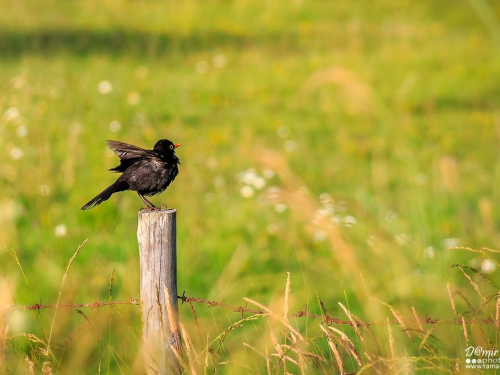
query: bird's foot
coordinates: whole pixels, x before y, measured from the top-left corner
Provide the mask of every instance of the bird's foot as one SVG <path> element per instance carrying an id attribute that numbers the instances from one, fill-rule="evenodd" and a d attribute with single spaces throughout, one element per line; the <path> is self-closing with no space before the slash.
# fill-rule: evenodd
<path id="1" fill-rule="evenodd" d="M 168 210 L 168 209 L 167 205 L 164 204 L 160 206 L 151 206 L 145 207 L 140 209 L 140 211 L 159 211 Z"/>
<path id="2" fill-rule="evenodd" d="M 168 207 L 165 205 L 160 205 L 162 206 L 157 207 L 159 206 L 145 207 L 140 209 L 140 211 L 159 211 L 168 210 Z"/>

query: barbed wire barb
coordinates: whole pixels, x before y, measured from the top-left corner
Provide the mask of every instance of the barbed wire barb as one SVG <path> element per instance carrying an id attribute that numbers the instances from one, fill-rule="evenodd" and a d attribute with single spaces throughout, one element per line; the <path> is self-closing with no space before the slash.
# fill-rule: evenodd
<path id="1" fill-rule="evenodd" d="M 319 299 L 322 311 L 323 312 L 319 315 L 308 312 L 308 304 L 306 303 L 303 310 L 288 314 L 289 318 L 299 318 L 303 317 L 321 320 L 328 325 L 344 325 L 360 327 L 366 327 L 378 325 L 397 324 L 401 323 L 396 319 L 380 322 L 365 322 L 359 318 L 346 320 L 336 318 L 329 315 L 326 311 L 323 301 Z M 128 300 L 122 301 L 111 301 L 103 302 L 99 300 L 91 303 L 73 303 L 71 302 L 59 304 L 43 304 L 42 300 L 38 303 L 26 306 L 10 306 L 6 309 L 25 310 L 34 310 L 39 311 L 44 309 L 59 308 L 77 309 L 82 308 L 98 309 L 105 306 L 128 305 L 140 305 L 139 299 L 129 298 Z M 240 314 L 243 318 L 244 313 L 263 315 L 269 315 L 269 312 L 250 308 L 247 307 L 247 303 L 243 306 L 234 306 L 226 304 L 222 301 L 221 302 L 186 296 L 185 291 L 177 298 L 181 300 L 181 304 L 188 303 L 195 322 L 199 331 L 199 324 L 193 303 L 205 304 L 209 308 L 217 307 L 227 309 Z M 408 322 L 413 322 L 419 325 L 424 324 L 428 325 L 445 324 L 452 324 L 462 326 L 477 323 L 488 325 L 496 324 L 495 319 L 490 317 L 482 318 L 477 317 L 466 319 L 464 314 L 452 319 L 446 319 L 432 318 L 426 312 L 425 317 L 421 318 L 414 314 L 411 318 L 404 318 Z M 492 297 L 491 300 L 496 300 Z"/>

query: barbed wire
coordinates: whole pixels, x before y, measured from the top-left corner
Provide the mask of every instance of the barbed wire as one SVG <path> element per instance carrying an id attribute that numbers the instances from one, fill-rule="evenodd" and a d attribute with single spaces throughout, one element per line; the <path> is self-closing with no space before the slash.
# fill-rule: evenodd
<path id="1" fill-rule="evenodd" d="M 130 299 L 127 301 L 111 301 L 105 302 L 97 301 L 90 303 L 83 303 L 75 304 L 70 302 L 61 304 L 44 304 L 41 302 L 36 304 L 25 306 L 9 306 L 8 309 L 23 310 L 36 310 L 38 311 L 44 309 L 57 308 L 77 308 L 86 307 L 94 309 L 106 306 L 121 305 L 140 305 L 139 300 L 135 299 Z"/>
<path id="2" fill-rule="evenodd" d="M 322 320 L 329 324 L 356 326 L 365 326 L 365 327 L 377 325 L 400 324 L 400 320 L 396 319 L 391 321 L 377 322 L 365 322 L 358 318 L 350 320 L 344 320 L 332 317 L 327 313 L 321 300 L 320 303 L 323 314 L 321 315 L 309 313 L 307 304 L 304 309 L 288 315 L 289 318 L 307 317 Z M 241 306 L 232 306 L 220 302 L 191 297 L 187 297 L 183 292 L 183 295 L 177 297 L 183 302 L 191 303 L 194 302 L 206 304 L 209 308 L 216 307 L 225 308 L 243 314 L 243 312 L 261 315 L 268 315 L 269 313 L 265 311 L 253 309 Z M 440 323 L 445 323 L 459 325 L 476 323 L 491 324 L 497 324 L 493 318 L 478 319 L 462 320 L 462 316 L 456 319 L 444 319 L 432 318 L 428 316 L 424 318 L 402 318 L 408 322 L 418 322 L 424 324 L 429 324 L 434 325 Z M 194 313 L 193 309 L 190 310 Z"/>
<path id="3" fill-rule="evenodd" d="M 320 298 L 320 303 L 322 314 L 315 314 L 308 311 L 307 304 L 304 309 L 288 315 L 289 318 L 295 318 L 306 317 L 321 320 L 328 324 L 356 326 L 358 327 L 363 326 L 365 327 L 377 325 L 400 324 L 402 318 L 405 322 L 415 322 L 421 324 L 433 325 L 441 323 L 459 325 L 478 323 L 489 325 L 493 324 L 498 325 L 498 322 L 494 318 L 469 319 L 465 319 L 463 315 L 454 319 L 446 319 L 432 318 L 427 315 L 423 318 L 418 317 L 415 312 L 415 317 L 409 318 L 404 318 L 398 314 L 393 321 L 375 322 L 366 322 L 348 313 L 349 320 L 339 319 L 331 316 L 327 313 L 323 303 Z M 129 300 L 123 301 L 109 301 L 107 302 L 97 301 L 90 303 L 74 303 L 70 302 L 62 304 L 43 304 L 42 302 L 26 306 L 9 306 L 8 309 L 23 310 L 34 310 L 39 311 L 43 309 L 57 308 L 70 308 L 68 309 L 87 307 L 87 308 L 96 309 L 107 306 L 128 305 L 140 305 L 140 300 L 131 298 Z M 186 296 L 184 291 L 182 295 L 178 297 L 182 304 L 187 303 L 189 304 L 196 323 L 198 325 L 198 320 L 194 308 L 193 303 L 205 304 L 209 308 L 217 307 L 227 309 L 242 315 L 246 313 L 261 315 L 269 315 L 268 311 L 261 310 L 250 308 L 246 306 L 233 306 L 221 302 Z M 391 309 L 392 315 L 396 314 Z"/>

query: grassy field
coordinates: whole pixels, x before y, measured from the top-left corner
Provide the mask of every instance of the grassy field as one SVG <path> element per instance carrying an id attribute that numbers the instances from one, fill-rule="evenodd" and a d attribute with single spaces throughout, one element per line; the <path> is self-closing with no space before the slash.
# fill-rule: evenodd
<path id="1" fill-rule="evenodd" d="M 107 138 L 149 147 L 162 137 L 183 144 L 177 151 L 182 163 L 176 182 L 152 202 L 177 208 L 179 289 L 188 296 L 258 309 L 243 297 L 256 301 L 280 316 L 305 309 L 324 318 L 257 316 L 194 303 L 198 326 L 188 304 L 180 305 L 181 321 L 193 346 L 186 346 L 185 373 L 257 374 L 408 373 L 465 373 L 465 347 L 498 348 L 499 240 L 500 51 L 500 5 L 492 1 L 284 1 L 70 1 L 0 0 L 0 318 L 0 374 L 139 374 L 143 372 L 138 305 L 99 308 L 26 310 L 1 308 L 8 305 L 56 304 L 60 292 L 60 302 L 124 301 L 139 298 L 137 212 L 143 205 L 135 193 L 120 193 L 93 210 L 83 212 L 79 208 L 116 178 L 106 170 L 117 165 L 117 157 L 105 147 Z M 326 316 L 350 320 L 339 303 L 363 321 L 382 323 L 358 329 L 329 322 Z M 84 239 L 89 239 L 75 258 L 61 287 L 71 257 Z M 417 316 L 443 320 L 435 324 L 417 323 Z M 286 289 L 288 271 L 291 290 Z"/>

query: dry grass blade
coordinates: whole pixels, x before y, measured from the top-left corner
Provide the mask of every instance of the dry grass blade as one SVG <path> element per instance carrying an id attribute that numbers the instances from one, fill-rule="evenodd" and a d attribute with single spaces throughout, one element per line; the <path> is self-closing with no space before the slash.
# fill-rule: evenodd
<path id="1" fill-rule="evenodd" d="M 307 365 L 304 357 L 310 354 L 309 357 L 313 357 L 313 359 L 315 355 L 312 353 L 303 352 L 294 346 L 290 346 L 287 348 L 297 354 L 298 358 L 298 366 L 302 374 L 305 374 Z"/>
<path id="2" fill-rule="evenodd" d="M 433 331 L 436 326 L 432 326 L 425 334 L 423 338 L 422 337 L 422 341 L 419 346 L 419 349 L 422 349 L 426 343 L 428 339 L 431 335 Z"/>
<path id="3" fill-rule="evenodd" d="M 112 291 L 115 279 L 114 280 L 115 269 L 113 269 L 112 272 L 110 279 L 108 291 L 109 295 L 109 300 L 111 303 L 112 299 Z"/>
<path id="4" fill-rule="evenodd" d="M 363 374 L 367 372 L 373 368 L 378 374 L 413 374 L 421 371 L 415 371 L 415 368 L 408 368 L 408 364 L 418 365 L 418 370 L 424 371 L 428 371 L 424 373 L 437 374 L 454 374 L 454 371 L 447 367 L 442 366 L 438 363 L 432 361 L 438 359 L 436 358 L 404 356 L 406 357 L 390 359 L 379 357 L 374 360 L 370 363 L 366 365 L 357 372 L 357 375 Z M 383 372 L 377 369 L 378 365 L 382 365 L 385 367 Z M 453 360 L 446 358 L 438 358 L 449 363 Z"/>
<path id="5" fill-rule="evenodd" d="M 8 247 L 5 248 L 7 252 L 14 260 L 16 264 L 19 268 L 23 276 L 24 280 L 27 285 L 29 285 L 28 281 L 24 272 L 24 270 L 20 262 L 16 252 L 15 250 Z"/>
<path id="6" fill-rule="evenodd" d="M 257 306 L 268 313 L 271 316 L 280 320 L 290 332 L 299 337 L 302 342 L 305 342 L 305 340 L 301 334 L 286 321 L 280 316 L 276 314 L 268 308 L 265 306 L 255 301 L 245 297 L 244 300 Z"/>
<path id="7" fill-rule="evenodd" d="M 31 342 L 36 343 L 40 343 L 45 346 L 46 346 L 45 342 L 41 339 L 35 335 L 34 334 L 26 333 L 22 333 L 21 335 L 25 337 Z"/>
<path id="8" fill-rule="evenodd" d="M 276 350 L 279 355 L 282 356 L 283 354 L 283 352 L 281 346 L 278 341 L 276 336 L 270 326 L 270 329 L 271 339 Z"/>
<path id="9" fill-rule="evenodd" d="M 267 346 L 266 348 L 266 366 L 267 374 L 270 375 L 271 375 L 271 362 L 269 356 Z"/>
<path id="10" fill-rule="evenodd" d="M 402 316 L 393 308 L 391 307 L 390 309 L 392 313 L 400 325 L 406 332 L 409 337 L 412 338 L 412 337 L 408 330 L 407 332 L 407 327 Z"/>
<path id="11" fill-rule="evenodd" d="M 54 313 L 54 315 L 51 326 L 49 336 L 47 343 L 47 352 L 50 353 L 50 345 L 57 313 L 58 309 L 58 306 L 60 302 L 62 291 L 63 288 L 66 280 L 67 275 L 71 267 L 72 263 L 80 251 L 83 246 L 87 243 L 88 239 L 85 239 L 78 247 L 68 264 L 67 268 L 63 276 L 61 287 L 59 291 L 56 307 Z"/>
<path id="12" fill-rule="evenodd" d="M 209 362 L 209 354 L 211 350 L 210 348 L 209 348 L 211 344 L 208 344 L 206 346 L 205 354 L 204 367 L 203 371 L 204 375 L 206 375 L 208 370 Z M 207 344 L 209 336 L 207 333 Z"/>
<path id="13" fill-rule="evenodd" d="M 340 374 L 343 374 L 344 372 L 343 362 L 339 352 L 334 342 L 333 341 L 332 334 L 321 325 L 320 324 L 320 328 L 326 335 L 328 344 L 335 358 Z"/>
<path id="14" fill-rule="evenodd" d="M 304 356 L 301 351 L 295 350 L 295 348 L 292 348 L 292 352 L 293 350 L 298 356 L 298 366 L 301 372 L 301 374 L 305 374 L 306 372 L 306 362 Z"/>
<path id="15" fill-rule="evenodd" d="M 358 325 L 354 318 L 356 316 L 350 312 L 342 303 L 338 302 L 338 304 L 343 310 L 347 316 L 351 323 L 356 333 L 361 340 L 362 341 L 364 341 L 364 337 L 361 334 Z M 360 319 L 356 317 L 358 320 Z"/>
<path id="16" fill-rule="evenodd" d="M 298 366 L 300 370 L 303 375 L 306 371 L 306 365 L 305 358 L 308 354 L 312 354 L 311 358 L 313 358 L 314 354 L 305 352 L 299 349 L 295 346 L 295 341 L 294 340 L 289 338 L 286 331 L 284 333 L 284 337 L 288 340 L 294 344 L 294 345 L 292 345 L 282 344 L 282 348 L 283 348 L 287 351 L 291 351 L 298 355 Z"/>
<path id="17" fill-rule="evenodd" d="M 318 294 L 317 297 L 317 298 L 319 302 L 323 317 L 324 320 L 327 324 L 329 320 L 329 316 L 327 312 L 323 302 L 319 296 Z"/>
<path id="18" fill-rule="evenodd" d="M 291 350 L 297 353 L 300 353 L 302 356 L 312 358 L 319 361 L 326 361 L 325 358 L 316 354 L 311 352 L 303 351 L 295 347 L 291 347 Z"/>
<path id="19" fill-rule="evenodd" d="M 200 344 L 201 343 L 203 342 L 201 334 L 200 326 L 199 325 L 197 316 L 193 305 L 192 301 L 187 302 L 189 303 L 190 309 L 194 319 L 195 324 L 197 328 L 198 336 Z"/>
<path id="20" fill-rule="evenodd" d="M 405 331 L 406 333 L 413 342 L 413 339 L 409 331 L 407 330 L 407 326 L 405 322 L 404 323 L 404 319 L 401 314 L 400 314 L 390 305 L 382 301 L 378 300 L 376 300 L 380 303 L 388 307 L 395 318 L 400 325 Z"/>
<path id="21" fill-rule="evenodd" d="M 389 319 L 387 319 L 387 323 L 389 339 L 389 344 L 391 356 L 393 359 L 397 357 L 396 356 L 394 345 L 394 339 L 392 333 L 392 331 Z"/>
<path id="22" fill-rule="evenodd" d="M 30 375 L 35 375 L 35 363 L 27 356 L 26 355 L 25 360 L 28 365 L 28 370 Z"/>
<path id="23" fill-rule="evenodd" d="M 463 274 L 465 276 L 476 291 L 483 300 L 484 301 L 486 301 L 486 299 L 482 294 L 480 291 L 479 286 L 474 282 L 470 276 L 466 273 L 461 265 L 456 265 L 461 271 Z"/>
<path id="24" fill-rule="evenodd" d="M 276 336 L 273 331 L 271 327 L 269 327 L 270 329 L 271 339 L 273 343 L 276 353 L 270 354 L 279 358 L 280 358 L 280 361 L 283 360 L 283 373 L 287 373 L 286 365 L 286 361 L 282 359 L 284 359 L 285 355 L 282 347 L 279 343 Z"/>
<path id="25" fill-rule="evenodd" d="M 261 356 L 267 360 L 268 359 L 267 355 L 266 355 L 257 349 L 253 346 L 247 343 L 243 343 L 244 346 L 250 349 Z"/>
<path id="26" fill-rule="evenodd" d="M 184 326 L 184 325 L 180 324 L 181 334 L 182 339 L 185 345 L 187 357 L 188 357 L 189 365 L 191 372 L 192 375 L 197 375 L 194 365 L 195 363 L 195 359 L 193 354 L 195 354 L 191 339 L 187 331 Z"/>
<path id="27" fill-rule="evenodd" d="M 298 362 L 294 359 L 287 355 L 283 354 L 284 355 L 280 355 L 277 353 L 273 353 L 275 354 L 271 354 L 272 356 L 279 357 L 281 359 L 287 360 L 292 363 L 298 366 Z M 287 371 L 284 372 L 287 373 Z"/>
<path id="28" fill-rule="evenodd" d="M 345 351 L 355 358 L 359 366 L 362 366 L 362 361 L 361 357 L 357 352 L 355 346 L 345 333 L 331 326 L 328 326 L 329 329 L 337 333 L 340 337 L 341 338 L 336 340 L 341 344 Z"/>
<path id="29" fill-rule="evenodd" d="M 257 314 L 242 319 L 232 324 L 227 328 L 220 334 L 207 345 L 207 348 L 209 348 L 216 342 L 220 343 L 219 344 L 219 351 L 221 347 L 224 340 L 228 333 L 237 328 L 241 326 L 242 323 L 249 321 L 253 321 L 263 317 L 266 315 Z"/>
<path id="30" fill-rule="evenodd" d="M 469 336 L 466 325 L 464 317 L 462 315 L 461 320 L 461 321 L 463 329 L 464 335 L 467 345 L 469 345 Z"/>
<path id="31" fill-rule="evenodd" d="M 42 371 L 41 371 L 43 375 L 51 375 L 53 374 L 52 369 L 51 363 L 49 361 L 45 361 L 42 366 Z"/>
<path id="32" fill-rule="evenodd" d="M 498 328 L 500 323 L 500 321 L 499 323 L 500 315 L 500 290 L 497 295 L 496 307 L 495 312 L 495 324 Z"/>
<path id="33" fill-rule="evenodd" d="M 284 308 L 283 319 L 288 323 L 289 302 L 289 297 L 291 292 L 290 283 L 290 272 L 287 272 L 287 280 L 285 290 L 285 295 Z"/>
<path id="34" fill-rule="evenodd" d="M 463 293 L 459 290 L 455 291 L 455 294 L 462 298 L 466 303 L 471 311 L 475 310 L 474 306 L 471 303 Z"/>
<path id="35" fill-rule="evenodd" d="M 266 364 L 267 374 L 270 375 L 271 375 L 271 370 L 270 359 L 267 352 L 267 347 L 266 350 L 266 354 L 263 353 L 254 347 L 247 343 L 243 343 L 244 346 L 247 347 L 256 353 L 261 356 L 266 360 Z"/>
<path id="36" fill-rule="evenodd" d="M 381 362 L 379 357 L 373 354 L 372 354 L 365 352 L 364 355 L 368 358 L 369 362 L 369 363 L 360 368 L 357 374 L 361 374 L 366 372 L 367 370 L 372 369 L 378 374 L 383 374 L 382 370 L 380 368 L 379 363 Z"/>
<path id="37" fill-rule="evenodd" d="M 478 276 L 486 282 L 492 286 L 497 289 L 500 289 L 500 286 L 496 285 L 493 281 L 488 275 L 474 267 L 462 264 L 453 264 L 452 267 L 459 267 L 465 270 L 466 269 L 470 270 L 472 272 Z M 487 254 L 485 254 L 482 250 L 478 251 L 486 258 L 490 261 L 494 263 L 495 263 L 496 267 L 500 267 L 500 263 L 498 262 L 493 258 Z"/>
<path id="38" fill-rule="evenodd" d="M 459 246 L 454 246 L 456 247 L 451 247 L 447 249 L 450 250 L 465 250 L 469 251 L 474 252 L 486 251 L 496 253 L 500 253 L 500 250 L 493 249 L 486 247 L 482 247 L 479 249 L 474 249 L 469 247 Z"/>
<path id="39" fill-rule="evenodd" d="M 456 309 L 454 301 L 450 287 L 449 283 L 447 283 L 447 288 L 448 294 L 452 308 L 454 315 L 455 317 L 456 315 Z"/>
<path id="40" fill-rule="evenodd" d="M 420 331 L 423 332 L 424 332 L 424 330 L 420 319 L 416 310 L 414 306 L 412 306 L 412 310 L 416 321 Z"/>

